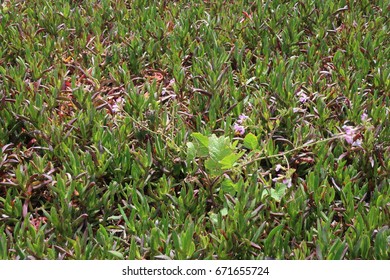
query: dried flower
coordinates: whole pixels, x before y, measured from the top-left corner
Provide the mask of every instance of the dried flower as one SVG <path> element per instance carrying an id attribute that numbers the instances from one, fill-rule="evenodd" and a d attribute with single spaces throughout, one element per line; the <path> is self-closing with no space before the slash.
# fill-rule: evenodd
<path id="1" fill-rule="evenodd" d="M 115 101 L 114 105 L 112 107 L 112 111 L 116 113 L 122 110 L 123 106 L 124 102 L 125 104 L 125 99 L 121 98 L 123 97 L 118 97 Z"/>
<path id="2" fill-rule="evenodd" d="M 305 109 L 294 107 L 293 110 L 294 113 L 305 113 L 306 111 L 306 109 Z"/>
<path id="3" fill-rule="evenodd" d="M 373 168 L 375 163 L 371 155 L 369 158 L 370 164 L 371 162 L 371 167 Z"/>

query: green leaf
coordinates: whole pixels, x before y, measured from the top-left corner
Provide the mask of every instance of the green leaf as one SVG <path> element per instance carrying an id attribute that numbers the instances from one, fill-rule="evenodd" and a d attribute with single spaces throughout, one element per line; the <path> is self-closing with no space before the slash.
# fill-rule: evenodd
<path id="1" fill-rule="evenodd" d="M 209 137 L 209 149 L 210 157 L 215 160 L 218 161 L 222 160 L 233 152 L 231 148 L 229 146 L 229 139 L 226 137 L 220 136 L 222 137 L 217 137 L 214 133 L 213 135 Z"/>
<path id="2" fill-rule="evenodd" d="M 287 186 L 284 184 L 278 183 L 277 181 L 275 189 L 272 188 L 268 190 L 266 189 L 263 190 L 262 196 L 263 198 L 266 194 L 270 194 L 271 198 L 272 198 L 279 203 L 284 196 L 287 189 Z"/>
<path id="3" fill-rule="evenodd" d="M 187 229 L 185 233 L 182 236 L 182 243 L 183 249 L 186 248 L 190 247 L 190 244 L 192 240 L 195 230 L 193 222 L 189 222 L 188 226 L 187 224 Z"/>
<path id="4" fill-rule="evenodd" d="M 366 234 L 364 234 L 359 241 L 360 241 L 360 251 L 361 255 L 365 258 L 368 258 L 369 251 L 370 245 L 370 237 Z"/>
<path id="5" fill-rule="evenodd" d="M 159 234 L 159 230 L 156 228 L 152 228 L 150 236 L 150 246 L 153 251 L 157 252 L 158 250 L 160 236 Z"/>
<path id="6" fill-rule="evenodd" d="M 284 226 L 284 224 L 280 224 L 271 230 L 264 242 L 266 248 L 268 248 L 268 251 L 271 247 L 272 249 L 272 242 L 274 238 L 274 236 L 280 235 L 280 233 L 282 230 Z"/>
<path id="7" fill-rule="evenodd" d="M 138 247 L 134 237 L 132 238 L 131 239 L 130 247 L 129 258 L 130 260 L 134 260 L 139 256 Z"/>
<path id="8" fill-rule="evenodd" d="M 210 213 L 209 216 L 210 221 L 214 224 L 217 224 L 218 222 L 218 214 L 214 213 Z"/>
<path id="9" fill-rule="evenodd" d="M 108 253 L 109 253 L 116 257 L 120 259 L 124 259 L 124 258 L 123 254 L 117 251 L 109 250 Z"/>
<path id="10" fill-rule="evenodd" d="M 188 142 L 187 144 L 186 142 L 187 148 L 187 161 L 190 162 L 196 157 L 197 153 L 195 146 L 192 142 Z"/>
<path id="11" fill-rule="evenodd" d="M 308 177 L 307 181 L 310 189 L 313 190 L 317 189 L 319 186 L 319 175 L 313 172 L 311 172 Z"/>
<path id="12" fill-rule="evenodd" d="M 175 230 L 174 232 L 173 230 L 172 234 L 172 238 L 175 249 L 176 250 L 180 251 L 181 249 L 181 242 L 180 238 Z"/>
<path id="13" fill-rule="evenodd" d="M 192 137 L 194 138 L 195 142 L 195 143 L 189 142 L 191 143 L 187 143 L 187 146 L 189 150 L 188 152 L 193 153 L 189 155 L 192 156 L 193 154 L 195 158 L 197 156 L 201 157 L 205 157 L 209 155 L 209 150 L 208 145 L 209 147 L 209 141 L 208 137 L 205 136 L 200 133 L 192 133 Z"/>
<path id="14" fill-rule="evenodd" d="M 344 250 L 346 246 L 343 242 L 340 241 L 340 239 L 336 239 L 336 240 L 330 249 L 329 255 L 327 259 L 330 260 L 340 260 L 342 259 Z"/>
<path id="15" fill-rule="evenodd" d="M 233 181 L 227 178 L 223 180 L 221 184 L 221 188 L 224 193 L 234 194 L 236 193 L 237 185 L 238 184 L 233 183 Z"/>
<path id="16" fill-rule="evenodd" d="M 192 133 L 191 136 L 195 139 L 204 147 L 208 148 L 209 144 L 209 139 L 208 137 L 203 135 L 200 133 Z"/>
<path id="17" fill-rule="evenodd" d="M 220 212 L 222 216 L 226 216 L 228 214 L 228 210 L 225 206 L 225 208 L 222 208 L 220 211 Z"/>
<path id="18" fill-rule="evenodd" d="M 215 160 L 213 159 L 207 159 L 205 162 L 205 166 L 208 173 L 213 176 L 218 176 L 222 174 L 224 172 L 222 172 L 220 164 Z"/>
<path id="19" fill-rule="evenodd" d="M 240 152 L 242 153 L 238 154 L 233 153 L 223 158 L 223 159 L 219 161 L 219 164 L 221 164 L 221 169 L 229 169 L 233 167 L 233 166 L 237 161 L 245 152 Z"/>
<path id="20" fill-rule="evenodd" d="M 244 141 L 244 147 L 245 147 L 252 150 L 256 149 L 258 146 L 258 140 L 257 138 L 254 134 L 250 133 L 249 133 L 245 136 Z"/>

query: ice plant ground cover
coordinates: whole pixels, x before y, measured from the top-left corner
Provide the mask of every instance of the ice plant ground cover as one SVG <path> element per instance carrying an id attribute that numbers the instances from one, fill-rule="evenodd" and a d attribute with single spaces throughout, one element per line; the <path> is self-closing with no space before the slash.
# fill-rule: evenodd
<path id="1" fill-rule="evenodd" d="M 338 1 L 322 0 L 300 1 L 107 1 L 48 1 L 2 1 L 0 5 L 0 259 L 376 259 L 390 259 L 390 130 L 389 1 Z"/>

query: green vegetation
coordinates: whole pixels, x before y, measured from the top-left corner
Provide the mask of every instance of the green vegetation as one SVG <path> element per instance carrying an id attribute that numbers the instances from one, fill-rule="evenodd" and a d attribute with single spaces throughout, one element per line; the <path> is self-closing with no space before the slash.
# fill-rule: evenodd
<path id="1" fill-rule="evenodd" d="M 39 0 L 35 1 L 1 1 L 0 14 L 0 259 L 385 259 L 390 259 L 390 105 L 390 45 L 388 25 L 389 5 L 387 1 L 350 0 L 264 1 L 130 1 L 118 0 L 54 1 Z"/>

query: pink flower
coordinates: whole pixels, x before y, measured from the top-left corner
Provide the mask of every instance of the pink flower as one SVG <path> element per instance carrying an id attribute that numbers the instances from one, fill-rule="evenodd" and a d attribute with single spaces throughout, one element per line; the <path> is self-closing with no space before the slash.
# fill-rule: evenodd
<path id="1" fill-rule="evenodd" d="M 351 135 L 346 134 L 344 137 L 344 138 L 348 144 L 353 144 L 353 136 Z"/>
<path id="2" fill-rule="evenodd" d="M 355 127 L 343 125 L 345 126 L 342 127 L 345 133 L 344 136 L 344 138 L 348 144 L 349 144 L 356 147 L 361 147 L 362 141 L 363 140 L 359 137 L 357 137 L 358 133 L 358 129 Z"/>
<path id="3" fill-rule="evenodd" d="M 343 125 L 342 127 L 346 134 L 353 134 L 356 129 L 355 128 L 351 126 Z"/>
<path id="4" fill-rule="evenodd" d="M 359 147 L 361 147 L 362 143 L 362 139 L 358 138 L 360 139 L 358 139 L 355 141 L 353 141 L 352 146 Z"/>
<path id="5" fill-rule="evenodd" d="M 247 118 L 248 120 L 248 116 L 244 115 L 246 114 L 241 114 L 238 119 L 237 122 L 237 123 L 242 124 Z"/>
<path id="6" fill-rule="evenodd" d="M 363 112 L 361 116 L 361 119 L 363 122 L 367 120 L 368 116 L 368 114 L 364 112 Z"/>
<path id="7" fill-rule="evenodd" d="M 303 93 L 302 93 L 299 98 L 299 101 L 302 103 L 304 103 L 309 99 L 307 95 Z"/>
<path id="8" fill-rule="evenodd" d="M 235 134 L 238 135 L 244 135 L 245 133 L 245 127 L 242 125 L 245 120 L 249 118 L 245 114 L 241 114 L 238 118 L 238 119 L 234 125 Z"/>
<path id="9" fill-rule="evenodd" d="M 289 189 L 292 185 L 292 180 L 291 178 L 287 178 L 279 174 L 278 177 L 273 178 L 272 181 L 274 182 L 278 182 L 282 181 L 282 183 L 286 185 Z"/>
<path id="10" fill-rule="evenodd" d="M 282 165 L 278 164 L 277 164 L 275 168 L 275 171 L 278 172 L 282 167 Z"/>
<path id="11" fill-rule="evenodd" d="M 234 128 L 236 136 L 237 135 L 244 135 L 245 131 L 245 127 L 241 125 L 237 124 L 234 124 Z"/>
<path id="12" fill-rule="evenodd" d="M 292 182 L 291 178 L 284 178 L 282 182 L 284 184 L 289 188 L 292 186 Z"/>
<path id="13" fill-rule="evenodd" d="M 306 101 L 309 100 L 309 97 L 305 94 L 303 90 L 298 91 L 296 94 L 299 98 L 299 101 L 302 103 L 308 102 Z"/>

